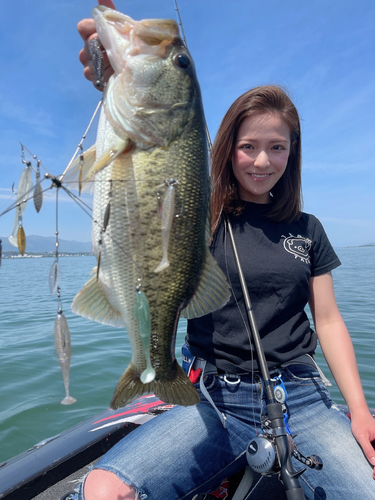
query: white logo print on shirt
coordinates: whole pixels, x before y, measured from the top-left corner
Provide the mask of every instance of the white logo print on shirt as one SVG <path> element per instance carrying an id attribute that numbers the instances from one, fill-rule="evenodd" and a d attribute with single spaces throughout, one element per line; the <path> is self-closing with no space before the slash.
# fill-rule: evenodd
<path id="1" fill-rule="evenodd" d="M 281 237 L 285 238 L 284 243 L 284 247 L 286 251 L 294 255 L 295 258 L 300 258 L 302 262 L 305 262 L 306 264 L 310 264 L 310 257 L 309 252 L 311 248 L 312 241 L 299 235 L 295 237 L 291 233 L 289 237 L 283 236 Z"/>

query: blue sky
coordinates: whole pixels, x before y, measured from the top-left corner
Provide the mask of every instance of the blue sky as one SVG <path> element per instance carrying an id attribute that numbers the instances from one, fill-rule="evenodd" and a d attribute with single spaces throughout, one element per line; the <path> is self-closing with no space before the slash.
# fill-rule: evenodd
<path id="1" fill-rule="evenodd" d="M 369 0 L 264 1 L 234 0 L 178 0 L 188 45 L 196 64 L 208 126 L 213 138 L 225 112 L 234 99 L 253 86 L 275 82 L 288 88 L 302 118 L 304 209 L 321 220 L 333 245 L 339 246 L 375 243 L 375 162 L 374 158 L 375 124 L 374 116 L 375 104 L 375 3 Z M 62 172 L 75 150 L 100 98 L 100 93 L 83 77 L 78 55 L 82 42 L 76 30 L 76 23 L 84 17 L 90 17 L 95 2 L 86 0 L 58 1 L 36 0 L 32 2 L 3 2 L 0 23 L 1 54 L 0 103 L 0 213 L 12 203 L 11 185 L 18 182 L 22 170 L 20 140 L 54 175 Z M 59 230 L 61 239 L 89 241 L 91 237 L 91 219 L 62 194 L 59 209 Z M 135 19 L 150 18 L 177 18 L 173 0 L 116 0 L 117 8 Z M 53 237 L 55 230 L 55 191 L 50 191 L 39 214 L 29 202 L 24 214 L 25 233 Z M 13 229 L 14 212 L 0 218 L 0 236 L 8 236 Z M 87 149 L 95 140 L 94 130 L 84 144 Z"/>

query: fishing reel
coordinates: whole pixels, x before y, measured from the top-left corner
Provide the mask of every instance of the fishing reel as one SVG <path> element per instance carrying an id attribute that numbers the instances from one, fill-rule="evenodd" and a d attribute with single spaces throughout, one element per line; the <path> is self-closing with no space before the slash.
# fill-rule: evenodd
<path id="1" fill-rule="evenodd" d="M 277 447 L 273 435 L 269 433 L 264 433 L 252 439 L 248 445 L 246 451 L 246 456 L 248 463 L 253 470 L 263 475 L 270 475 L 279 473 L 281 469 L 279 457 L 277 451 Z M 320 470 L 323 468 L 323 460 L 317 455 L 313 455 L 306 457 L 298 450 L 291 435 L 287 433 L 289 453 L 306 466 L 311 469 Z M 301 474 L 307 469 L 304 469 L 298 473 Z"/>
<path id="2" fill-rule="evenodd" d="M 271 434 L 265 433 L 253 438 L 248 445 L 246 451 L 246 456 L 248 463 L 253 470 L 263 475 L 268 475 L 275 474 L 280 472 L 280 463 L 274 438 Z M 288 436 L 289 444 L 290 446 L 292 440 L 291 436 Z"/>
<path id="3" fill-rule="evenodd" d="M 281 469 L 281 457 L 278 456 L 276 440 L 269 426 L 269 421 L 265 432 L 254 438 L 250 442 L 247 447 L 246 454 L 247 460 L 250 466 L 254 471 L 264 475 L 269 475 L 279 473 Z M 306 466 L 312 469 L 321 470 L 323 466 L 323 462 L 319 456 L 313 455 L 306 457 L 300 453 L 295 444 L 288 424 L 288 416 L 286 412 L 284 414 L 284 423 L 286 431 L 288 450 L 288 455 L 292 455 L 298 460 Z M 275 383 L 273 390 L 276 401 L 282 406 L 285 411 L 285 402 L 287 398 L 286 389 L 280 375 L 273 380 Z M 301 474 L 307 469 L 304 469 L 297 474 Z"/>

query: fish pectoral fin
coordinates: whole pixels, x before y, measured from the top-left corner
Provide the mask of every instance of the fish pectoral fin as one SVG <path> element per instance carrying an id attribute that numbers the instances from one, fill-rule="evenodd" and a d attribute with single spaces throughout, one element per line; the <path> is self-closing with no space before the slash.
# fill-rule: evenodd
<path id="1" fill-rule="evenodd" d="M 128 367 L 120 378 L 113 395 L 110 405 L 111 409 L 116 409 L 130 403 L 135 399 L 145 394 L 153 393 L 164 402 L 170 404 L 176 404 L 184 406 L 190 406 L 200 403 L 200 398 L 194 386 L 190 381 L 179 364 L 175 361 L 172 373 L 167 370 L 165 378 L 157 377 L 157 379 L 149 383 L 143 384 L 140 379 L 140 375 L 132 361 Z"/>
<path id="2" fill-rule="evenodd" d="M 82 153 L 82 161 L 81 159 L 81 155 L 77 156 L 70 166 L 64 172 L 60 177 L 60 181 L 70 190 L 75 190 L 85 192 L 91 192 L 93 188 L 93 180 L 91 172 L 95 163 L 96 155 L 96 146 L 95 144 L 89 148 L 89 149 Z"/>
<path id="3" fill-rule="evenodd" d="M 96 274 L 96 266 L 92 271 L 93 276 L 88 281 L 74 299 L 71 308 L 74 313 L 100 323 L 116 327 L 123 327 L 125 325 L 120 313 L 112 307 L 104 293 L 101 284 L 97 279 Z"/>
<path id="4" fill-rule="evenodd" d="M 131 149 L 133 145 L 129 138 L 125 140 L 118 138 L 109 148 L 105 150 L 103 154 L 96 160 L 96 143 L 82 154 L 78 155 L 71 165 L 64 171 L 59 180 L 66 184 L 68 189 L 74 189 L 80 192 L 93 192 L 94 180 L 95 175 L 111 163 L 118 155 Z"/>
<path id="5" fill-rule="evenodd" d="M 180 316 L 187 319 L 191 319 L 205 315 L 218 309 L 227 303 L 231 295 L 230 288 L 226 278 L 216 261 L 207 248 L 205 261 L 199 283 L 196 292 L 188 304 L 182 310 Z"/>
<path id="6" fill-rule="evenodd" d="M 131 150 L 133 146 L 133 142 L 129 139 L 123 140 L 118 138 L 118 141 L 109 148 L 105 150 L 103 154 L 97 159 L 92 167 L 90 174 L 92 176 L 94 176 L 105 168 L 116 158 L 122 153 L 125 153 Z"/>

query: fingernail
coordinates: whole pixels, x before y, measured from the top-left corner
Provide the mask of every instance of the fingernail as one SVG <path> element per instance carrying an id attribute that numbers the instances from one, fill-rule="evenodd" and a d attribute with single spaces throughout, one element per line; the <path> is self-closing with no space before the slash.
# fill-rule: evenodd
<path id="1" fill-rule="evenodd" d="M 370 459 L 370 463 L 375 466 L 375 457 L 373 457 Z"/>

